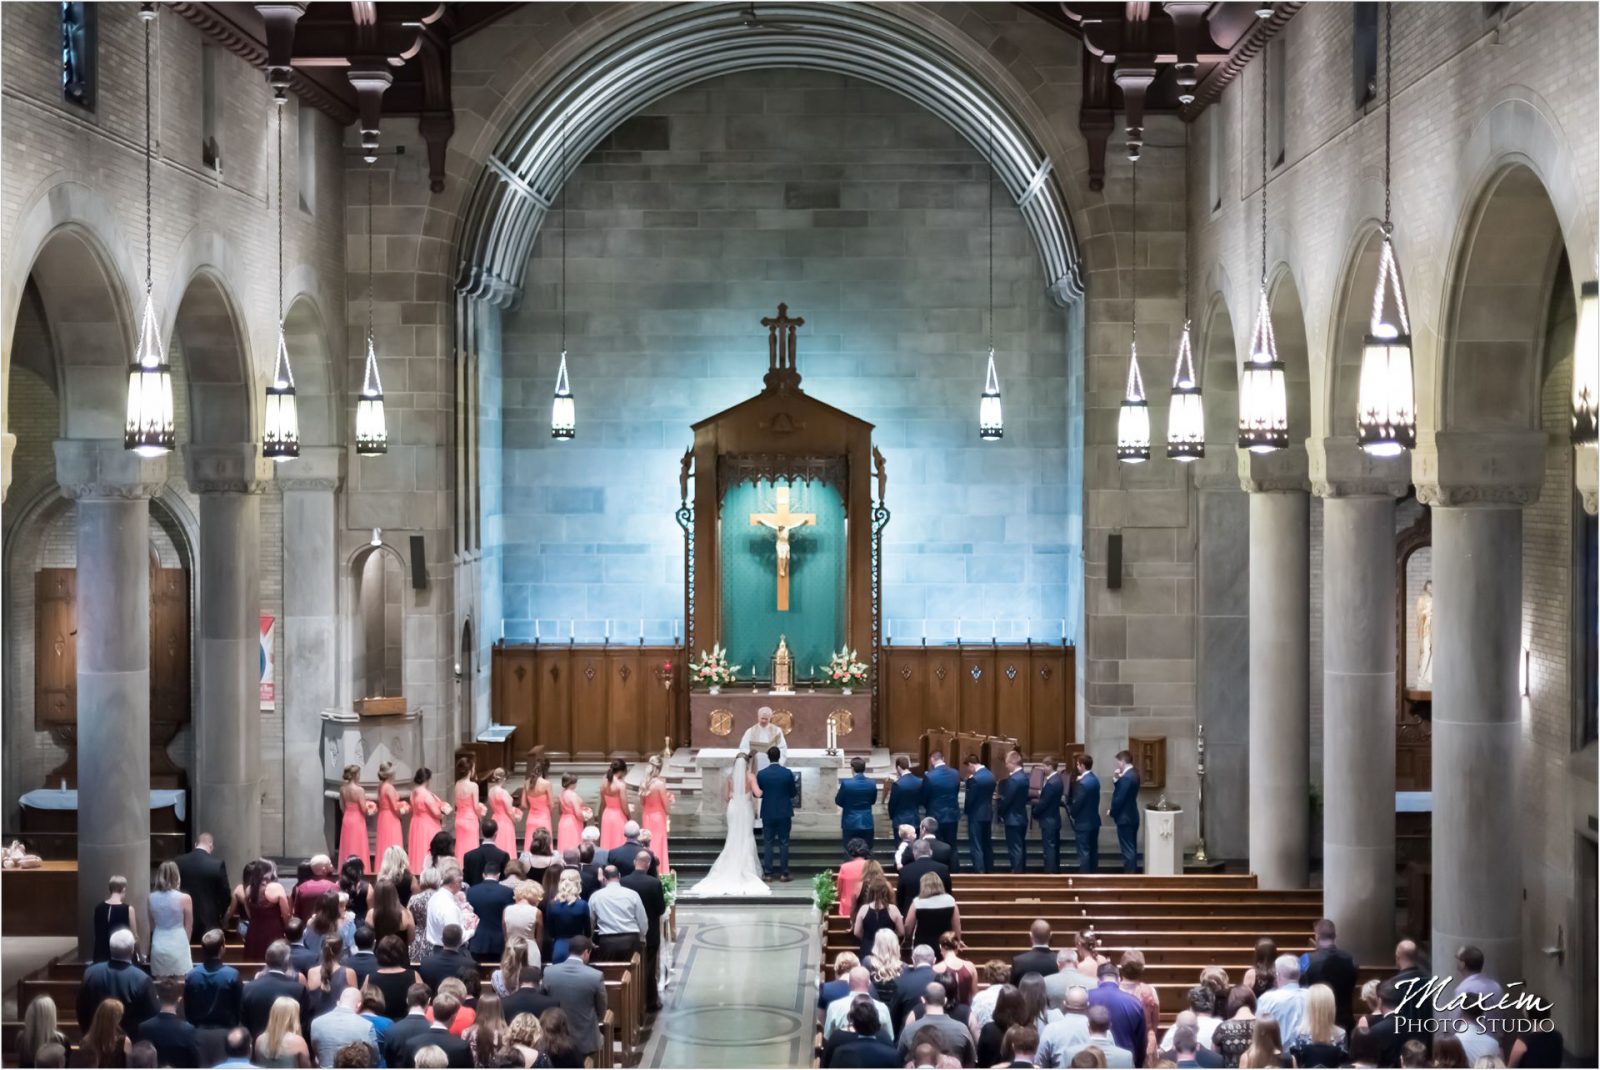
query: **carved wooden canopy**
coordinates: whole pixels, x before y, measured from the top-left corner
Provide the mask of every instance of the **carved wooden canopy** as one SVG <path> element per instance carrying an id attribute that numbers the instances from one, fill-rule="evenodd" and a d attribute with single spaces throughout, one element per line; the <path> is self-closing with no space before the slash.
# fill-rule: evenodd
<path id="1" fill-rule="evenodd" d="M 871 530 L 873 459 L 872 424 L 804 393 L 797 364 L 798 330 L 806 321 L 789 316 L 787 306 L 779 305 L 778 315 L 760 320 L 768 330 L 768 364 L 762 391 L 693 425 L 692 467 L 685 463 L 684 490 L 693 507 L 693 557 L 688 563 L 694 578 L 693 633 L 704 647 L 720 636 L 721 588 L 718 553 L 721 504 L 728 488 L 741 482 L 764 480 L 814 480 L 832 486 L 839 492 L 847 518 L 846 551 L 847 568 L 846 633 L 854 649 L 869 650 L 872 643 Z"/>

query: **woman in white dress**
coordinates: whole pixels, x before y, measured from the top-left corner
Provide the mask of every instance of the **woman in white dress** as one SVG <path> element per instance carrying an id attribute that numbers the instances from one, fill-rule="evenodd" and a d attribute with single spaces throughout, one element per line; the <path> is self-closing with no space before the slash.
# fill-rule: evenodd
<path id="1" fill-rule="evenodd" d="M 149 896 L 149 913 L 152 929 L 150 945 L 150 973 L 155 977 L 185 977 L 193 967 L 190 944 L 193 911 L 191 895 L 181 891 L 180 872 L 176 864 L 170 860 L 162 863 L 158 870 L 154 888 Z"/>
<path id="2" fill-rule="evenodd" d="M 772 891 L 764 880 L 754 835 L 754 798 L 759 797 L 747 754 L 740 753 L 734 761 L 727 783 L 727 831 L 725 844 L 707 875 L 688 894 L 695 897 L 768 896 Z"/>

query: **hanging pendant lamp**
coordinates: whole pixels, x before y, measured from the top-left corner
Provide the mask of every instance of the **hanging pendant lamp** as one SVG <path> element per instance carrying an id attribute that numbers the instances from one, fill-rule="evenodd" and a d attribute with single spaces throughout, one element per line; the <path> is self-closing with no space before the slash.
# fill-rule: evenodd
<path id="1" fill-rule="evenodd" d="M 981 441 L 997 441 L 1003 438 L 1004 430 L 1001 396 L 995 360 L 994 333 L 994 179 L 995 170 L 993 126 L 991 121 L 988 127 L 988 161 L 989 165 L 988 188 L 988 282 L 989 286 L 987 323 L 989 336 L 988 355 L 984 385 L 980 396 L 978 430 Z"/>
<path id="2" fill-rule="evenodd" d="M 1172 384 L 1167 446 L 1167 457 L 1183 462 L 1190 462 L 1203 458 L 1205 454 L 1205 424 L 1201 389 L 1196 379 L 1193 361 L 1190 322 L 1186 320 L 1181 333 Z"/>
<path id="3" fill-rule="evenodd" d="M 357 403 L 355 426 L 356 442 L 355 447 L 358 455 L 373 456 L 386 454 L 388 442 L 384 399 L 375 350 L 373 334 L 373 288 L 374 272 L 373 249 L 373 197 L 372 164 L 368 163 L 367 176 L 367 219 L 368 241 L 368 317 L 365 364 L 363 382 Z"/>
<path id="4" fill-rule="evenodd" d="M 1574 444 L 1595 447 L 1597 443 L 1597 380 L 1600 376 L 1600 283 L 1590 281 L 1582 284 L 1581 289 L 1573 358 L 1573 420 L 1572 439 Z"/>
<path id="5" fill-rule="evenodd" d="M 1285 368 L 1278 356 L 1267 294 L 1267 150 L 1266 143 L 1267 119 L 1268 51 L 1262 51 L 1263 74 L 1261 115 L 1261 267 L 1259 299 L 1249 356 L 1241 375 L 1238 447 L 1257 453 L 1266 453 L 1287 448 L 1289 441 Z"/>
<path id="6" fill-rule="evenodd" d="M 157 14 L 155 3 L 143 3 L 139 13 L 144 26 L 145 76 L 145 181 L 146 262 L 145 295 L 137 347 L 129 368 L 124 447 L 146 457 L 162 456 L 175 446 L 175 415 L 171 368 L 165 357 L 161 341 L 159 321 L 153 299 L 153 258 L 152 185 L 153 151 L 151 120 L 151 73 L 152 69 L 151 28 Z"/>
<path id="7" fill-rule="evenodd" d="M 1138 240 L 1137 193 L 1137 161 L 1132 166 L 1132 197 L 1131 212 L 1133 223 L 1132 262 L 1130 266 L 1132 281 L 1130 363 L 1124 399 L 1119 407 L 1117 457 L 1127 463 L 1142 463 L 1149 460 L 1151 439 L 1149 410 L 1137 356 Z"/>
<path id="8" fill-rule="evenodd" d="M 1361 449 L 1374 456 L 1396 456 L 1416 445 L 1416 413 L 1411 338 L 1392 242 L 1391 153 L 1392 117 L 1392 5 L 1386 5 L 1385 48 L 1384 213 L 1382 246 L 1369 329 L 1364 341 L 1358 388 L 1357 439 Z M 1395 316 L 1387 318 L 1385 309 L 1392 304 Z"/>
<path id="9" fill-rule="evenodd" d="M 561 278 L 560 295 L 561 353 L 551 412 L 551 437 L 558 442 L 570 441 L 575 437 L 576 423 L 575 400 L 570 387 L 567 359 L 567 209 L 568 192 L 564 188 L 561 195 Z M 565 117 L 561 129 L 561 154 L 560 177 L 564 187 L 568 177 L 567 132 Z"/>
<path id="10" fill-rule="evenodd" d="M 299 457 L 300 447 L 296 395 L 285 335 L 283 295 L 283 142 L 282 131 L 286 97 L 280 89 L 275 95 L 277 109 L 277 201 L 278 245 L 277 249 L 278 309 L 277 344 L 271 381 L 266 389 L 265 417 L 262 453 L 277 463 Z"/>

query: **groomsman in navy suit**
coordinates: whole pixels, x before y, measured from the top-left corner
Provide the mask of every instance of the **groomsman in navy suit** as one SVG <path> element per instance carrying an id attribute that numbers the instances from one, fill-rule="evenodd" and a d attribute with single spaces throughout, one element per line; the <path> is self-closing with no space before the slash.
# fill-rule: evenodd
<path id="1" fill-rule="evenodd" d="M 1132 754 L 1124 749 L 1116 755 L 1116 766 L 1110 815 L 1116 827 L 1124 873 L 1138 873 L 1137 856 L 1137 836 L 1140 822 L 1139 803 L 1140 778 L 1132 763 Z"/>
<path id="2" fill-rule="evenodd" d="M 957 771 L 946 763 L 942 752 L 934 751 L 929 755 L 929 768 L 924 775 L 923 797 L 922 802 L 926 813 L 938 823 L 937 839 L 955 850 L 960 813 L 959 795 L 960 777 Z"/>
<path id="3" fill-rule="evenodd" d="M 1041 764 L 1046 774 L 1041 786 L 1039 798 L 1033 805 L 1033 816 L 1040 829 L 1044 871 L 1051 873 L 1059 873 L 1060 837 L 1064 790 L 1063 782 L 1055 756 L 1047 756 Z"/>
<path id="4" fill-rule="evenodd" d="M 785 882 L 790 881 L 789 862 L 790 831 L 792 826 L 793 803 L 798 794 L 799 782 L 795 774 L 780 764 L 782 756 L 780 749 L 774 745 L 767 750 L 769 764 L 756 775 L 757 789 L 760 793 L 760 817 L 762 822 L 763 862 L 764 875 L 769 881 L 775 878 Z"/>
<path id="5" fill-rule="evenodd" d="M 862 839 L 870 851 L 873 844 L 874 832 L 873 806 L 877 800 L 878 786 L 865 776 L 866 762 L 862 757 L 854 757 L 850 761 L 853 776 L 839 782 L 834 803 L 841 808 L 841 824 L 842 842 L 847 846 L 852 839 Z"/>
<path id="6" fill-rule="evenodd" d="M 1001 782 L 998 803 L 999 815 L 1003 824 L 1010 872 L 1020 873 L 1025 871 L 1026 838 L 1029 822 L 1029 778 L 1022 768 L 1022 757 L 1019 751 L 1011 750 L 1006 755 L 1006 778 Z"/>
<path id="7" fill-rule="evenodd" d="M 1099 809 L 1100 788 L 1098 779 L 1092 771 L 1093 756 L 1084 752 L 1076 757 L 1077 777 L 1072 786 L 1069 807 L 1069 816 L 1072 823 L 1078 856 L 1078 872 L 1089 873 L 1098 871 L 1098 836 L 1101 825 Z"/>
<path id="8" fill-rule="evenodd" d="M 889 784 L 887 804 L 891 822 L 891 831 L 897 840 L 899 825 L 909 825 L 914 829 L 918 828 L 921 816 L 920 809 L 924 788 L 924 779 L 912 773 L 909 758 L 902 756 L 895 760 L 897 778 Z"/>
<path id="9" fill-rule="evenodd" d="M 968 776 L 965 782 L 965 813 L 967 817 L 970 861 L 973 872 L 982 873 L 993 871 L 992 827 L 994 798 L 996 785 L 994 774 L 983 765 L 975 755 L 968 755 L 966 762 Z"/>

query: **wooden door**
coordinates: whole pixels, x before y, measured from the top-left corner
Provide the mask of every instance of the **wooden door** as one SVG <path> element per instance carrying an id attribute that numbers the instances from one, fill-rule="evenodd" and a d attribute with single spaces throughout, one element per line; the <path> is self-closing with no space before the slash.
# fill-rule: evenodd
<path id="1" fill-rule="evenodd" d="M 55 725 L 76 723 L 76 673 L 75 568 L 40 569 L 36 574 L 35 609 L 35 729 L 43 731 Z"/>
<path id="2" fill-rule="evenodd" d="M 150 639 L 150 719 L 153 724 L 183 725 L 190 720 L 191 695 L 190 678 L 190 631 L 187 575 L 183 569 L 153 568 L 151 572 Z"/>

